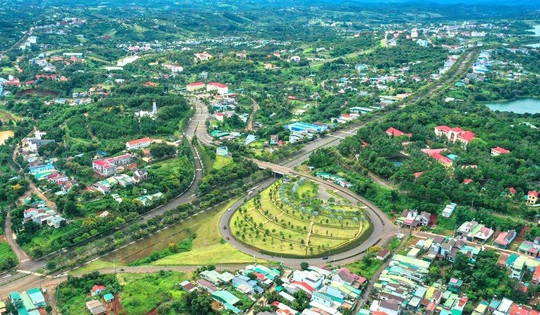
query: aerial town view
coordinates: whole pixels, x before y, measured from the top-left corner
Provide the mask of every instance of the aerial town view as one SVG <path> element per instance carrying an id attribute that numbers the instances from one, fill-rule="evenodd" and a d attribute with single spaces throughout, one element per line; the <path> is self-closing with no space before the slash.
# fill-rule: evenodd
<path id="1" fill-rule="evenodd" d="M 409 314 L 540 315 L 540 0 L 302 0 L 298 1 L 268 0 L 0 0 L 0 315 L 206 315 L 217 314 L 286 315 L 403 315 Z"/>

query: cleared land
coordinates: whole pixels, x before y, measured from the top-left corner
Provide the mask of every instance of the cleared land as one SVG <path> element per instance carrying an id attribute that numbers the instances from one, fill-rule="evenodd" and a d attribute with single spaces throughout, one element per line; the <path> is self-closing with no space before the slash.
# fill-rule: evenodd
<path id="1" fill-rule="evenodd" d="M 315 183 L 303 180 L 289 183 L 278 182 L 256 196 L 241 207 L 233 216 L 231 222 L 231 232 L 241 241 L 253 247 L 272 253 L 290 255 L 316 255 L 343 247 L 360 238 L 364 231 L 370 226 L 361 209 L 347 205 L 338 205 L 323 199 L 317 199 L 322 195 L 330 196 L 327 192 L 321 191 Z"/>

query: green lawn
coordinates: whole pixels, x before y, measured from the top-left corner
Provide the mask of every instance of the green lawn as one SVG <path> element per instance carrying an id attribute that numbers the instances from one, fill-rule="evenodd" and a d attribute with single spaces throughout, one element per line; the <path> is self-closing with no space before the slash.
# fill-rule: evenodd
<path id="1" fill-rule="evenodd" d="M 194 233 L 197 237 L 193 240 L 192 249 L 189 251 L 171 255 L 158 260 L 152 263 L 154 265 L 204 265 L 222 263 L 234 264 L 253 263 L 253 257 L 242 253 L 222 240 L 220 231 L 219 220 L 224 212 L 238 199 L 235 199 L 216 208 L 187 219 L 181 223 L 171 226 L 167 229 L 146 238 L 104 257 L 102 262 L 97 261 L 86 266 L 80 269 L 89 271 L 94 269 L 98 269 L 102 266 L 109 268 L 114 260 L 126 264 L 139 259 L 150 256 L 154 252 L 162 250 L 168 247 L 170 243 L 176 243 Z"/>
<path id="2" fill-rule="evenodd" d="M 69 273 L 71 275 L 80 275 L 92 272 L 92 271 L 101 269 L 106 268 L 112 268 L 115 266 L 114 262 L 110 262 L 102 260 L 103 259 L 99 259 L 97 260 L 92 262 L 88 264 L 76 269 Z M 119 267 L 124 266 L 118 263 L 116 263 L 116 267 Z"/>
<path id="3" fill-rule="evenodd" d="M 120 284 L 124 286 L 120 295 L 120 299 L 127 314 L 137 315 L 140 314 L 145 314 L 161 304 L 172 299 L 177 300 L 186 293 L 179 288 L 177 284 L 187 279 L 186 273 L 167 271 L 148 274 L 119 274 L 117 277 Z"/>
<path id="4" fill-rule="evenodd" d="M 220 169 L 232 163 L 233 161 L 231 157 L 217 156 L 213 164 L 213 168 L 216 169 Z"/>
<path id="5" fill-rule="evenodd" d="M 340 206 L 324 203 L 324 207 L 335 209 L 335 213 L 322 208 L 317 209 L 318 215 L 314 217 L 310 214 L 288 205 L 282 200 L 278 191 L 282 183 L 278 182 L 260 193 L 260 208 L 256 207 L 255 198 L 250 200 L 243 206 L 243 210 L 235 213 L 231 221 L 231 232 L 239 239 L 255 247 L 268 251 L 286 254 L 315 254 L 323 252 L 331 248 L 341 247 L 361 236 L 363 231 L 367 229 L 369 223 L 362 214 L 358 214 L 359 208 L 347 206 Z M 292 193 L 293 183 L 284 184 L 285 193 L 291 202 L 302 207 L 304 202 L 318 195 L 318 186 L 310 182 L 304 182 L 297 185 L 298 189 L 296 194 Z M 308 235 L 312 219 L 313 223 L 310 238 Z M 309 241 L 309 247 L 305 245 Z M 357 221 L 352 219 L 358 217 Z"/>

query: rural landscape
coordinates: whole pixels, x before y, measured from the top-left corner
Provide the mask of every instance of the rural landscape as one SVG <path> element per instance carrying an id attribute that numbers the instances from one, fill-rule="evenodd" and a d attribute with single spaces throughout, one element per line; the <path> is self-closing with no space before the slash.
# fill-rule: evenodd
<path id="1" fill-rule="evenodd" d="M 114 314 L 393 315 L 411 314 L 540 315 L 540 4 L 535 1 L 454 0 L 334 1 L 202 1 L 0 0 L 0 315 L 76 314 Z"/>

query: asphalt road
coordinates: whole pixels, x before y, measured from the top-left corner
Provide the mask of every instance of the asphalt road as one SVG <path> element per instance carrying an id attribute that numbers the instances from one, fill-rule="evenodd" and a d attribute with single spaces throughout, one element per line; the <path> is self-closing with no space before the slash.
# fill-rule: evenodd
<path id="1" fill-rule="evenodd" d="M 307 262 L 312 265 L 324 265 L 330 262 L 348 263 L 357 260 L 371 247 L 381 242 L 384 243 L 390 240 L 397 233 L 397 228 L 389 218 L 379 209 L 373 204 L 364 198 L 354 193 L 348 189 L 316 177 L 299 173 L 289 168 L 275 164 L 254 160 L 261 168 L 268 169 L 281 174 L 300 176 L 316 182 L 321 186 L 335 191 L 343 197 L 355 204 L 359 202 L 366 206 L 366 212 L 374 228 L 372 233 L 368 239 L 358 246 L 350 250 L 331 255 L 328 259 L 318 258 L 286 258 L 264 254 L 247 246 L 232 236 L 230 230 L 229 225 L 231 218 L 234 213 L 246 200 L 240 200 L 233 205 L 222 217 L 220 223 L 220 229 L 223 236 L 230 244 L 245 253 L 269 261 L 277 261 L 289 267 L 299 267 L 301 262 Z M 257 191 L 264 190 L 277 180 L 273 178 L 262 183 L 257 187 Z M 254 196 L 255 192 L 251 195 Z"/>

